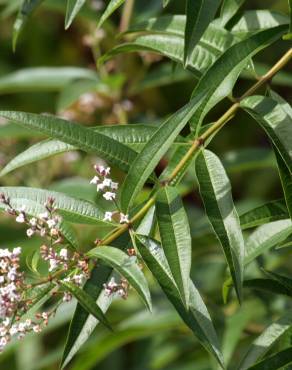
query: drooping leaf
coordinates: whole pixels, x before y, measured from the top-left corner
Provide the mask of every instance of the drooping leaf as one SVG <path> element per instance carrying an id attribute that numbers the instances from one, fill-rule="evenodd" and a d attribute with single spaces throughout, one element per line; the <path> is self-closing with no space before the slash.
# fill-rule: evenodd
<path id="1" fill-rule="evenodd" d="M 286 219 L 272 222 L 265 224 L 259 227 L 247 238 L 245 246 L 245 256 L 244 263 L 247 264 L 254 260 L 254 259 L 260 255 L 286 239 L 292 232 L 292 223 L 290 219 Z"/>
<path id="2" fill-rule="evenodd" d="M 262 225 L 269 222 L 287 219 L 289 215 L 284 198 L 279 200 L 271 201 L 244 213 L 244 214 L 240 215 L 240 223 L 242 229 L 246 229 Z"/>
<path id="3" fill-rule="evenodd" d="M 193 94 L 196 95 L 207 88 L 208 90 L 198 112 L 196 114 L 196 119 L 193 123 L 193 129 L 198 133 L 201 127 L 202 120 L 209 111 L 220 101 L 230 94 L 239 75 L 253 56 L 274 42 L 281 37 L 287 28 L 287 26 L 279 26 L 267 30 L 261 31 L 232 46 L 220 56 L 204 75 L 195 88 Z"/>
<path id="4" fill-rule="evenodd" d="M 138 293 L 149 310 L 152 310 L 151 299 L 148 284 L 142 272 L 134 257 L 134 260 L 124 252 L 116 248 L 108 246 L 103 246 L 101 247 L 97 247 L 89 251 L 87 255 L 91 258 L 100 258 L 111 266 L 118 271 L 121 275 L 125 277 Z"/>
<path id="5" fill-rule="evenodd" d="M 60 284 L 67 290 L 74 295 L 82 307 L 86 310 L 92 315 L 99 321 L 108 328 L 111 329 L 111 327 L 106 318 L 102 310 L 101 309 L 87 292 L 83 290 L 76 285 L 68 282 L 60 281 Z"/>
<path id="6" fill-rule="evenodd" d="M 244 357 L 239 367 L 239 370 L 244 370 L 248 369 L 258 360 L 263 357 L 263 356 L 269 349 L 279 338 L 282 335 L 291 327 L 292 323 L 292 315 L 291 311 L 287 311 L 280 319 L 268 326 L 260 336 L 254 341 Z"/>
<path id="7" fill-rule="evenodd" d="M 218 8 L 221 0 L 187 0 L 186 5 L 186 19 L 185 34 L 184 57 L 184 65 L 186 66 L 192 59 L 193 50 L 198 43 L 209 24 L 214 18 Z"/>
<path id="8" fill-rule="evenodd" d="M 180 196 L 176 188 L 167 186 L 159 190 L 156 200 L 156 209 L 158 225 L 163 249 L 169 265 L 171 272 L 176 283 L 183 301 L 187 308 L 189 304 L 189 288 L 191 261 L 191 241 L 190 230 L 187 216 Z"/>
<path id="9" fill-rule="evenodd" d="M 219 21 L 220 25 L 225 26 L 237 12 L 241 6 L 242 6 L 245 1 L 246 0 L 224 0 L 221 8 L 220 17 L 218 21 Z"/>
<path id="10" fill-rule="evenodd" d="M 50 191 L 42 189 L 26 187 L 0 187 L 0 193 L 2 193 L 8 198 L 9 196 L 12 207 L 19 210 L 22 206 L 26 206 L 25 211 L 32 216 L 38 216 L 40 213 L 45 211 L 45 204 L 49 197 L 55 198 L 55 205 L 58 210 L 58 212 L 64 219 L 72 222 L 99 225 L 97 224 L 111 226 L 114 224 L 103 221 L 104 214 L 104 210 L 89 202 L 73 198 L 58 192 Z M 3 210 L 7 208 L 0 202 L 0 208 Z"/>
<path id="11" fill-rule="evenodd" d="M 122 186 L 121 199 L 121 203 L 122 209 L 126 212 L 143 186 L 149 176 L 180 132 L 188 122 L 200 104 L 204 93 L 198 95 L 182 108 L 163 123 L 155 132 L 139 154 L 137 156 L 133 162 L 130 170 Z"/>
<path id="12" fill-rule="evenodd" d="M 104 135 L 75 123 L 58 118 L 53 116 L 19 112 L 5 111 L 1 111 L 0 116 L 16 122 L 26 127 L 40 132 L 74 146 L 83 148 L 82 150 L 95 153 L 99 155 L 112 164 L 115 165 L 124 171 L 128 171 L 131 164 L 134 160 L 136 156 L 136 152 L 128 147 Z"/>
<path id="13" fill-rule="evenodd" d="M 173 305 L 185 323 L 193 332 L 202 344 L 217 360 L 219 364 L 223 367 L 223 359 L 219 347 L 218 339 L 209 314 L 205 305 L 199 293 L 192 282 L 190 280 L 190 289 L 189 308 L 187 311 L 182 301 L 180 294 L 171 272 L 171 271 L 161 245 L 156 241 L 143 235 L 136 235 L 137 247 L 143 259 L 166 295 Z"/>
<path id="14" fill-rule="evenodd" d="M 276 280 L 272 279 L 266 279 L 258 278 L 256 279 L 249 279 L 244 281 L 244 288 L 246 288 L 258 290 L 263 291 L 269 293 L 286 295 L 287 296 L 292 297 L 292 290 L 287 289 L 285 286 Z"/>
<path id="15" fill-rule="evenodd" d="M 292 293 L 292 279 L 286 276 L 281 275 L 273 272 L 271 271 L 264 270 L 264 272 L 267 276 L 272 278 L 275 280 L 279 283 L 291 293 Z"/>
<path id="16" fill-rule="evenodd" d="M 67 0 L 67 5 L 65 23 L 65 29 L 68 29 L 79 12 L 83 6 L 85 4 L 86 0 Z"/>
<path id="17" fill-rule="evenodd" d="M 207 215 L 220 242 L 223 249 L 236 291 L 239 301 L 241 296 L 243 273 L 244 241 L 240 226 L 238 215 L 233 203 L 230 183 L 225 171 L 219 159 L 214 154 L 207 150 L 202 150 L 196 161 L 196 172 L 199 184 L 200 193 L 204 203 Z"/>
<path id="18" fill-rule="evenodd" d="M 291 221 L 292 219 L 292 175 L 290 171 L 288 169 L 280 154 L 279 154 L 277 150 L 275 150 L 275 153 L 277 161 L 280 178 L 284 195 L 286 203 L 286 204 Z M 291 122 L 292 124 L 292 119 Z"/>
<path id="19" fill-rule="evenodd" d="M 71 81 L 75 79 L 85 79 L 89 81 L 98 81 L 98 77 L 96 73 L 89 69 L 74 67 L 36 67 L 32 68 L 21 69 L 5 75 L 0 78 L 0 94 L 40 91 L 58 91 L 61 89 Z"/>
<path id="20" fill-rule="evenodd" d="M 71 322 L 61 364 L 63 369 L 69 363 L 79 349 L 86 341 L 98 323 L 98 321 L 95 317 L 91 315 L 79 304 L 76 308 L 73 318 Z M 99 265 L 93 269 L 90 277 L 84 285 L 83 290 L 94 299 L 103 312 L 105 313 L 110 305 L 113 297 L 105 294 L 103 286 L 110 278 L 112 274 L 112 268 L 107 266 Z"/>
<path id="21" fill-rule="evenodd" d="M 103 13 L 100 19 L 98 24 L 98 28 L 100 28 L 106 20 L 110 17 L 112 13 L 122 5 L 125 1 L 126 0 L 110 0 L 107 6 L 107 7 Z"/>
<path id="22" fill-rule="evenodd" d="M 13 51 L 14 49 L 15 51 L 18 38 L 26 22 L 31 15 L 34 10 L 44 1 L 42 0 L 24 0 L 16 19 L 13 28 Z"/>
<path id="23" fill-rule="evenodd" d="M 288 103 L 280 104 L 272 98 L 261 96 L 252 96 L 244 99 L 241 103 L 242 108 L 248 112 L 261 126 L 265 131 L 279 152 L 290 172 L 292 172 L 292 151 L 291 147 L 292 129 L 292 111 Z"/>

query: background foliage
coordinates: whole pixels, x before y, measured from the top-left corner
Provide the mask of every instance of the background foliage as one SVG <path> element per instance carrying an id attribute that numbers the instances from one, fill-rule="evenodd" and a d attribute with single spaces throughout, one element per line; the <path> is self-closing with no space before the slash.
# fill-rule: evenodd
<path id="1" fill-rule="evenodd" d="M 130 22 L 130 34 L 117 35 L 128 28 L 126 5 L 132 2 L 114 1 L 115 12 L 108 11 L 109 19 L 105 19 L 106 1 L 25 1 L 25 11 L 19 13 L 22 0 L 1 0 L 1 42 L 0 80 L 1 110 L 32 112 L 47 115 L 29 116 L 5 114 L 0 126 L 0 143 L 1 187 L 15 186 L 46 189 L 91 202 L 101 208 L 108 206 L 89 183 L 93 165 L 100 157 L 112 164 L 114 177 L 122 183 L 121 206 L 126 211 L 135 202 L 140 205 L 151 194 L 151 186 L 142 187 L 153 171 L 165 180 L 188 148 L 186 136 L 200 134 L 227 111 L 235 97 L 241 96 L 292 46 L 288 36 L 289 8 L 285 0 L 247 1 L 187 1 L 168 1 L 165 9 L 159 0 L 136 0 Z M 162 244 L 182 246 L 171 268 L 177 287 L 173 283 L 165 264 L 158 265 L 144 245 L 153 242 L 138 236 L 137 247 L 144 260 L 164 281 L 159 283 L 165 291 L 172 291 L 169 297 L 176 309 L 169 302 L 149 270 L 143 268 L 151 289 L 153 313 L 149 313 L 133 289 L 127 300 L 114 300 L 106 315 L 114 329 L 112 333 L 100 324 L 67 367 L 72 370 L 117 369 L 207 370 L 220 368 L 214 357 L 220 358 L 212 327 L 196 328 L 185 306 L 189 303 L 196 319 L 202 323 L 199 291 L 208 309 L 219 339 L 225 364 L 231 369 L 241 368 L 276 369 L 292 361 L 291 338 L 291 233 L 291 158 L 292 128 L 291 99 L 292 73 L 290 63 L 256 91 L 256 95 L 242 100 L 242 106 L 208 146 L 208 150 L 199 155 L 179 184 L 159 191 L 156 208 L 157 225 L 151 235 L 157 237 L 159 231 Z M 48 370 L 59 368 L 69 326 L 75 307 L 72 303 L 62 307 L 45 332 L 11 345 L 0 357 L 2 369 Z M 61 198 L 62 212 L 73 222 L 72 242 L 85 252 L 94 247 L 93 241 L 106 235 L 110 231 L 94 208 L 80 211 L 77 204 L 66 210 L 66 199 Z M 24 246 L 28 259 L 41 243 L 40 238 L 27 239 L 21 227 L 2 213 L 0 220 L 0 247 Z M 184 46 L 185 11 L 194 7 L 201 3 L 204 17 L 188 17 L 187 24 L 188 35 Z M 10 189 L 12 197 L 31 200 L 35 197 L 32 189 Z M 52 115 L 81 123 L 67 130 Z M 226 59 L 208 75 L 206 71 L 226 49 Z M 181 195 L 182 201 L 174 212 L 166 206 Z M 123 147 L 108 141 L 108 136 L 131 148 L 124 154 Z M 129 240 L 117 239 L 112 246 L 125 248 Z M 230 47 L 249 38 L 253 41 L 242 44 L 232 55 Z M 182 250 L 188 257 L 192 252 L 192 266 L 186 266 Z M 237 82 L 232 92 L 221 80 Z M 103 265 L 100 277 L 108 276 L 112 270 Z M 227 207 L 234 217 L 230 220 L 221 216 Z M 207 218 L 207 214 L 225 252 L 226 259 Z M 190 327 L 214 356 L 209 354 L 192 333 Z M 229 61 L 237 59 L 236 68 L 228 72 Z M 250 367 L 265 356 L 273 356 L 264 363 Z M 150 226 L 141 224 L 138 233 L 143 235 Z M 275 123 L 286 127 L 279 133 L 272 128 Z M 226 260 L 236 287 L 233 291 Z M 192 322 L 186 326 L 175 310 L 183 317 Z M 240 255 L 245 238 L 245 261 Z M 213 19 L 218 17 L 205 34 L 204 29 Z M 141 294 L 149 305 L 145 286 Z M 168 261 L 172 259 L 171 251 L 164 250 Z M 194 89 L 196 102 L 188 103 Z M 243 264 L 245 267 L 243 289 L 241 285 Z M 72 348 L 69 340 L 64 359 Z M 222 194 L 226 197 L 224 204 L 219 205 Z M 188 218 L 190 230 L 184 229 L 187 223 L 184 217 Z M 89 132 L 82 131 L 82 127 L 93 129 Z M 119 255 L 112 255 L 116 264 Z M 201 38 L 195 53 L 193 48 Z M 197 123 L 205 121 L 201 129 Z M 159 134 L 152 140 L 159 126 Z"/>

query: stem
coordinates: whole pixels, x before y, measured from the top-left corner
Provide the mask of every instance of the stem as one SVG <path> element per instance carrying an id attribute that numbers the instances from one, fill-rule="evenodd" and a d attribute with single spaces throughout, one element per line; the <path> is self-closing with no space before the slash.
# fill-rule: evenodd
<path id="1" fill-rule="evenodd" d="M 134 3 L 135 0 L 126 0 L 126 2 L 124 6 L 121 20 L 120 25 L 120 32 L 123 32 L 127 30 L 129 26 L 132 14 L 133 13 Z"/>
<path id="2" fill-rule="evenodd" d="M 239 98 L 237 102 L 232 105 L 214 124 L 199 137 L 195 139 L 188 151 L 173 171 L 168 179 L 167 183 L 171 182 L 178 174 L 182 170 L 184 166 L 196 151 L 199 150 L 206 140 L 221 129 L 236 113 L 240 106 L 240 101 L 254 93 L 259 88 L 268 81 L 289 62 L 292 57 L 292 48 L 290 48 L 281 58 L 266 74 L 259 78 L 259 80 Z M 134 215 L 129 224 L 124 224 L 118 227 L 107 237 L 101 241 L 99 245 L 108 245 L 130 228 L 128 227 L 142 217 L 151 207 L 155 202 L 156 194 L 154 194 L 140 210 Z"/>

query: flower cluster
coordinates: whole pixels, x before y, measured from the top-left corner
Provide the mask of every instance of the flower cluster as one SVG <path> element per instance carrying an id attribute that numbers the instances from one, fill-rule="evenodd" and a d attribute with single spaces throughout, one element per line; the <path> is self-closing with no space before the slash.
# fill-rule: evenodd
<path id="1" fill-rule="evenodd" d="M 44 238 L 46 236 L 54 238 L 56 243 L 60 243 L 62 240 L 62 236 L 60 232 L 58 227 L 61 220 L 60 216 L 59 216 L 54 213 L 58 210 L 54 206 L 55 199 L 49 197 L 45 204 L 44 204 L 46 211 L 38 215 L 38 217 L 33 217 L 29 218 L 28 214 L 26 212 L 26 207 L 22 206 L 20 210 L 15 209 L 11 204 L 10 199 L 3 194 L 0 194 L 0 201 L 7 206 L 7 212 L 11 215 L 16 216 L 16 222 L 25 224 L 29 227 L 26 232 L 27 236 L 30 237 L 37 233 Z"/>
<path id="2" fill-rule="evenodd" d="M 127 280 L 123 278 L 121 280 L 118 284 L 113 276 L 108 283 L 103 285 L 105 290 L 105 293 L 107 296 L 116 295 L 120 296 L 121 298 L 126 299 L 128 296 L 129 284 Z"/>
<path id="3" fill-rule="evenodd" d="M 105 199 L 109 201 L 113 201 L 117 207 L 116 198 L 116 192 L 118 188 L 118 183 L 113 181 L 108 177 L 110 173 L 110 167 L 105 167 L 101 165 L 95 165 L 94 168 L 97 174 L 91 179 L 90 183 L 97 186 L 97 192 L 101 191 Z M 130 222 L 128 215 L 121 213 L 123 212 L 117 211 L 112 212 L 110 211 L 106 211 L 104 217 L 103 221 L 112 221 L 113 215 L 119 215 L 119 221 L 121 224 Z"/>

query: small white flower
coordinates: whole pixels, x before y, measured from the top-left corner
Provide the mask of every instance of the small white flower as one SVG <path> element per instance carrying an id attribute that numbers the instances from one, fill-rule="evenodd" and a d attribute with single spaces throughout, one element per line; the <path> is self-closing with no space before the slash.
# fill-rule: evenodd
<path id="1" fill-rule="evenodd" d="M 5 282 L 5 278 L 2 274 L 2 276 L 0 276 L 0 284 L 3 284 Z"/>
<path id="2" fill-rule="evenodd" d="M 106 186 L 102 183 L 98 183 L 100 184 L 97 184 L 97 192 L 99 192 L 99 191 L 104 189 L 105 187 Z"/>
<path id="3" fill-rule="evenodd" d="M 22 333 L 23 331 L 24 333 L 26 329 L 26 325 L 23 323 L 19 323 L 18 327 L 18 331 Z"/>
<path id="4" fill-rule="evenodd" d="M 105 192 L 107 193 L 103 194 L 103 197 L 107 200 L 111 201 L 115 199 L 116 198 L 116 194 L 112 192 Z"/>
<path id="5" fill-rule="evenodd" d="M 104 171 L 105 175 L 109 175 L 110 173 L 110 169 L 111 171 L 110 167 L 108 167 L 104 169 Z"/>
<path id="6" fill-rule="evenodd" d="M 11 336 L 15 335 L 18 331 L 17 327 L 14 325 L 13 325 L 9 331 L 9 332 Z"/>
<path id="7" fill-rule="evenodd" d="M 123 223 L 129 223 L 129 216 L 122 213 L 120 213 L 120 221 L 121 225 Z"/>
<path id="8" fill-rule="evenodd" d="M 34 216 L 33 218 L 31 218 L 29 222 L 31 224 L 29 225 L 36 226 L 37 224 L 37 220 Z"/>
<path id="9" fill-rule="evenodd" d="M 118 189 L 118 185 L 120 185 L 116 182 L 111 181 L 111 182 L 110 186 L 112 190 L 117 190 Z"/>
<path id="10" fill-rule="evenodd" d="M 0 347 L 2 347 L 2 348 L 6 346 L 8 342 L 6 338 L 4 337 L 3 336 L 0 340 Z"/>
<path id="11" fill-rule="evenodd" d="M 41 315 L 44 320 L 48 320 L 49 317 L 47 312 L 43 312 L 42 315 Z"/>
<path id="12" fill-rule="evenodd" d="M 107 178 L 104 178 L 103 183 L 101 183 L 105 186 L 103 187 L 110 187 L 112 182 L 111 179 Z"/>
<path id="13" fill-rule="evenodd" d="M 32 323 L 32 320 L 31 319 L 27 319 L 25 322 L 26 327 L 30 327 Z"/>
<path id="14" fill-rule="evenodd" d="M 39 218 L 43 220 L 48 220 L 49 219 L 49 215 L 48 212 L 44 212 L 44 213 L 39 214 Z"/>
<path id="15" fill-rule="evenodd" d="M 90 184 L 95 184 L 96 186 L 99 182 L 100 181 L 98 176 L 94 176 L 90 182 Z"/>
<path id="16" fill-rule="evenodd" d="M 106 211 L 104 216 L 103 221 L 111 221 L 112 220 L 113 212 Z"/>
<path id="17" fill-rule="evenodd" d="M 83 275 L 81 274 L 77 274 L 72 277 L 74 278 L 72 278 L 75 283 L 75 284 L 80 285 L 82 284 L 83 280 Z"/>
<path id="18" fill-rule="evenodd" d="M 16 218 L 16 222 L 20 223 L 24 223 L 25 221 L 25 215 L 22 213 L 20 213 Z"/>
<path id="19" fill-rule="evenodd" d="M 64 293 L 63 302 L 70 302 L 72 299 L 72 295 L 70 293 L 66 292 Z"/>
<path id="20" fill-rule="evenodd" d="M 41 228 L 40 233 L 40 234 L 43 238 L 46 234 L 46 229 L 45 228 Z"/>
<path id="21" fill-rule="evenodd" d="M 50 263 L 49 271 L 51 272 L 52 271 L 58 267 L 58 261 L 55 259 L 50 259 L 49 263 Z"/>
<path id="22" fill-rule="evenodd" d="M 31 228 L 27 229 L 26 233 L 28 237 L 32 237 L 34 235 L 35 231 Z"/>
<path id="23" fill-rule="evenodd" d="M 0 336 L 2 337 L 6 336 L 7 332 L 7 328 L 2 326 L 0 328 Z"/>
<path id="24" fill-rule="evenodd" d="M 66 248 L 62 248 L 64 249 L 61 249 L 60 253 L 60 257 L 61 257 L 66 260 L 68 259 L 68 250 Z"/>
<path id="25" fill-rule="evenodd" d="M 7 327 L 8 326 L 10 325 L 10 319 L 7 317 L 6 317 L 2 324 Z"/>
<path id="26" fill-rule="evenodd" d="M 21 253 L 21 247 L 17 247 L 15 248 L 14 248 L 12 252 L 14 256 L 19 256 Z"/>
<path id="27" fill-rule="evenodd" d="M 51 229 L 56 226 L 57 223 L 55 219 L 49 219 L 47 222 L 48 227 Z"/>
<path id="28" fill-rule="evenodd" d="M 0 268 L 4 270 L 6 270 L 8 266 L 8 263 L 3 260 L 1 260 L 0 263 Z"/>
<path id="29" fill-rule="evenodd" d="M 36 333 L 40 333 L 41 332 L 41 328 L 40 325 L 34 325 L 33 327 L 33 331 Z"/>

